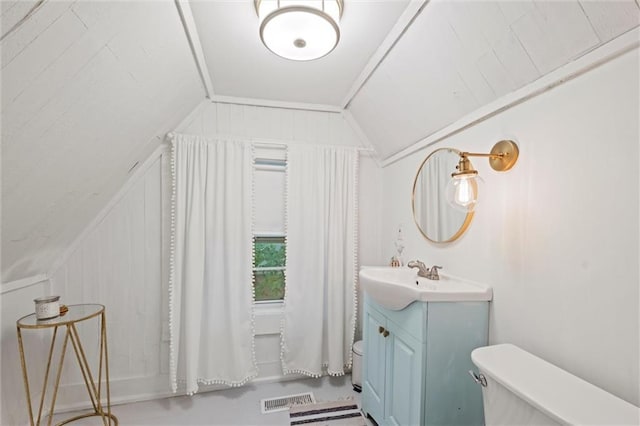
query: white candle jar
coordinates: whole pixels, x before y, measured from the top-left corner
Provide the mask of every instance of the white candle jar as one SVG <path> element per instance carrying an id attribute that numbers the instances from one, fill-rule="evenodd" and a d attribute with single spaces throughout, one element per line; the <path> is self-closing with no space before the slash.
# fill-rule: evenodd
<path id="1" fill-rule="evenodd" d="M 34 299 L 35 305 L 35 310 L 36 318 L 39 320 L 51 319 L 60 316 L 60 307 L 59 302 L 60 296 L 47 296 Z"/>

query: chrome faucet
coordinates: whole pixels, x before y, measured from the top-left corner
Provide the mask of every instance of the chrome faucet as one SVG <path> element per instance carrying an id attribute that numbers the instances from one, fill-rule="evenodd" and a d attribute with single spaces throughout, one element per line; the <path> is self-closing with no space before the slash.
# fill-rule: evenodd
<path id="1" fill-rule="evenodd" d="M 438 269 L 442 269 L 442 266 L 438 266 L 434 265 L 429 271 L 426 277 L 428 279 L 435 280 L 439 280 L 440 278 L 439 274 L 438 273 Z"/>
<path id="2" fill-rule="evenodd" d="M 438 269 L 442 269 L 442 266 L 438 266 L 434 265 L 431 269 L 427 268 L 423 262 L 418 260 L 408 262 L 407 266 L 410 268 L 418 268 L 418 273 L 417 271 L 418 276 L 426 278 L 432 280 L 439 280 L 440 278 L 438 273 Z"/>
<path id="3" fill-rule="evenodd" d="M 429 270 L 422 261 L 416 260 L 415 261 L 411 261 L 406 264 L 410 268 L 417 268 L 418 270 L 417 274 L 421 277 L 427 278 L 427 276 L 430 272 Z"/>

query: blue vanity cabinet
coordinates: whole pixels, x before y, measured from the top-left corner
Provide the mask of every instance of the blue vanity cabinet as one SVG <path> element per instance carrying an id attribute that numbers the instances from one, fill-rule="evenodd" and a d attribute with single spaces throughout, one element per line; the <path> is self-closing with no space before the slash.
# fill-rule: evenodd
<path id="1" fill-rule="evenodd" d="M 422 414 L 421 393 L 423 370 L 423 358 L 425 345 L 391 321 L 387 321 L 386 328 L 389 332 L 387 344 L 386 375 L 386 398 L 384 419 L 386 424 L 395 425 L 416 425 L 421 423 Z"/>
<path id="2" fill-rule="evenodd" d="M 422 397 L 423 393 L 424 358 L 426 345 L 423 325 L 426 320 L 426 304 L 414 304 L 401 311 L 388 311 L 365 298 L 364 320 L 363 389 L 362 403 L 364 412 L 369 415 L 380 425 L 416 425 L 421 424 L 423 413 Z"/>
<path id="3" fill-rule="evenodd" d="M 488 302 L 414 302 L 401 311 L 388 310 L 371 300 L 365 294 L 363 336 L 364 342 L 362 407 L 364 412 L 375 420 L 378 425 L 482 425 L 484 421 L 481 388 L 474 383 L 467 373 L 473 367 L 470 357 L 471 350 L 488 344 Z"/>
<path id="4" fill-rule="evenodd" d="M 367 408 L 365 412 L 375 419 L 383 419 L 385 410 L 385 385 L 387 350 L 387 341 L 383 334 L 383 331 L 387 325 L 385 317 L 380 313 L 373 309 L 367 309 L 365 304 L 363 334 L 364 345 L 362 386 L 363 390 L 362 396 L 363 396 L 362 406 Z M 367 404 L 364 400 L 366 396 Z"/>

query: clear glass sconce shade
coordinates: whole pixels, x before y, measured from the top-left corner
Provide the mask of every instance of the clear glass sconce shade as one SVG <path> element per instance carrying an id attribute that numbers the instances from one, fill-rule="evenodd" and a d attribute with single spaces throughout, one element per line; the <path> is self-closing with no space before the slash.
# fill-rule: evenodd
<path id="1" fill-rule="evenodd" d="M 445 190 L 446 201 L 456 210 L 468 213 L 474 211 L 479 199 L 479 194 L 484 183 L 481 177 L 476 174 L 472 174 L 468 175 L 462 175 L 453 177 L 448 183 Z"/>
<path id="2" fill-rule="evenodd" d="M 342 9 L 342 0 L 256 0 L 256 9 L 261 21 L 260 30 L 260 36 L 262 41 L 267 48 L 277 55 L 287 59 L 299 61 L 307 61 L 320 58 L 328 54 L 337 46 L 340 36 L 338 23 Z"/>

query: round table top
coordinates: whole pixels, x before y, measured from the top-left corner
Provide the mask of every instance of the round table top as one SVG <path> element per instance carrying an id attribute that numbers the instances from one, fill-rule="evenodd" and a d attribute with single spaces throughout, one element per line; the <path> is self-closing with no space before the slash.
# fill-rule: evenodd
<path id="1" fill-rule="evenodd" d="M 27 315 L 17 320 L 17 324 L 18 328 L 50 328 L 77 322 L 92 318 L 101 314 L 105 309 L 103 305 L 99 304 L 78 304 L 76 305 L 68 305 L 68 311 L 64 315 L 49 319 L 43 320 L 38 320 L 35 313 Z"/>

